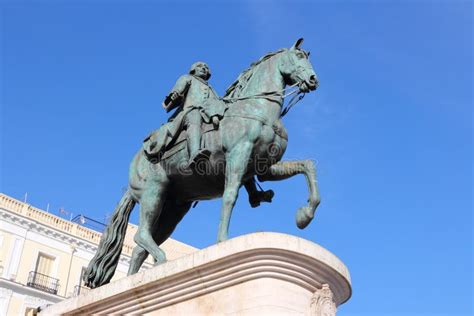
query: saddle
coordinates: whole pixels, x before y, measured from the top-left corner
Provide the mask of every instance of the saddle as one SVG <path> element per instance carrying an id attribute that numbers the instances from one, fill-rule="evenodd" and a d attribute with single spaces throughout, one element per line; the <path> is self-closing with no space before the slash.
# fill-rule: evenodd
<path id="1" fill-rule="evenodd" d="M 154 140 L 158 138 L 157 134 L 161 132 L 158 128 L 143 140 L 143 149 L 148 159 L 153 162 L 156 162 L 169 159 L 181 151 L 185 150 L 186 159 L 189 159 L 187 148 L 187 132 L 185 128 L 174 138 L 168 136 L 164 149 L 160 151 L 156 149 L 157 145 Z M 222 144 L 217 127 L 210 123 L 203 122 L 201 126 L 201 148 L 209 149 L 222 148 Z"/>
<path id="2" fill-rule="evenodd" d="M 219 120 L 223 118 L 228 107 L 224 102 L 219 100 L 219 102 L 214 102 L 206 104 L 200 107 L 193 108 L 176 112 L 170 119 L 170 123 L 162 125 L 159 129 L 153 131 L 143 140 L 143 149 L 148 159 L 153 162 L 165 160 L 170 158 L 182 150 L 187 148 L 187 132 L 183 125 L 184 116 L 190 111 L 195 109 L 199 110 L 202 118 L 201 125 L 201 148 L 211 149 L 211 151 L 222 148 L 220 137 L 217 132 L 218 126 L 213 122 L 213 118 L 218 118 Z M 186 157 L 188 151 L 186 149 Z"/>

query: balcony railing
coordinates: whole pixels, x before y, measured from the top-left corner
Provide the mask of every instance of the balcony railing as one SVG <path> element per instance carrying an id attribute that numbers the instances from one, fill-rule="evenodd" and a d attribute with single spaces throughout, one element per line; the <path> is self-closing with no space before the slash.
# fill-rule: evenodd
<path id="1" fill-rule="evenodd" d="M 74 288 L 73 296 L 75 297 L 80 295 L 82 292 L 82 294 L 86 293 L 90 291 L 90 288 L 89 288 L 82 286 L 76 285 Z"/>
<path id="2" fill-rule="evenodd" d="M 41 290 L 45 292 L 53 294 L 57 294 L 60 286 L 59 283 L 59 279 L 53 278 L 49 276 L 39 273 L 35 271 L 31 271 L 28 277 L 27 286 Z"/>

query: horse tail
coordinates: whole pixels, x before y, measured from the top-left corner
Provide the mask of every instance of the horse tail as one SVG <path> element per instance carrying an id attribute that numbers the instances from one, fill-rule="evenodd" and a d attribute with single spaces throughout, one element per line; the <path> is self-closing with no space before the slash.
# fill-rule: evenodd
<path id="1" fill-rule="evenodd" d="M 109 283 L 114 274 L 115 271 L 118 264 L 124 240 L 130 214 L 137 202 L 133 199 L 129 190 L 127 190 L 116 207 L 108 225 L 102 236 L 96 253 L 90 262 L 84 274 L 83 278 L 85 285 L 91 288 L 96 288 L 105 284 Z"/>

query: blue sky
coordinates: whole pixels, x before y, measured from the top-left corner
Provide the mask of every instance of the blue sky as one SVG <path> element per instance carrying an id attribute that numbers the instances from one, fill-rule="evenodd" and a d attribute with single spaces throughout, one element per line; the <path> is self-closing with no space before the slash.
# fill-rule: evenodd
<path id="1" fill-rule="evenodd" d="M 221 95 L 243 69 L 267 52 L 292 45 L 297 38 L 305 37 L 303 47 L 311 52 L 311 61 L 320 79 L 320 89 L 304 98 L 284 120 L 291 139 L 284 159 L 313 159 L 317 163 L 322 202 L 313 223 L 304 231 L 295 228 L 294 213 L 308 198 L 303 176 L 277 183 L 263 183 L 264 188 L 276 190 L 273 204 L 250 209 L 243 191 L 233 214 L 230 230 L 231 237 L 258 231 L 277 231 L 302 237 L 320 244 L 340 257 L 349 268 L 353 281 L 353 298 L 340 308 L 340 315 L 473 315 L 472 124 L 472 1 L 273 1 L 233 2 L 83 1 L 4 1 L 0 2 L 1 50 L 0 191 L 20 199 L 28 192 L 28 203 L 57 213 L 60 207 L 101 220 L 112 211 L 127 184 L 128 165 L 144 137 L 168 118 L 159 105 L 174 83 L 197 60 L 208 61 L 213 74 L 210 82 Z M 174 238 L 201 248 L 213 244 L 216 240 L 220 200 L 201 203 L 187 215 L 174 234 Z M 130 220 L 137 224 L 137 208 Z"/>

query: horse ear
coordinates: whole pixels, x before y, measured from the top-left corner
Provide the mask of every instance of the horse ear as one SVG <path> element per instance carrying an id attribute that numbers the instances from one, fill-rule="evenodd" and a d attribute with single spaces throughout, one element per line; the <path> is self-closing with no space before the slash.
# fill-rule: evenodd
<path id="1" fill-rule="evenodd" d="M 299 49 L 304 40 L 303 38 L 299 38 L 295 43 L 292 48 L 293 49 Z"/>

